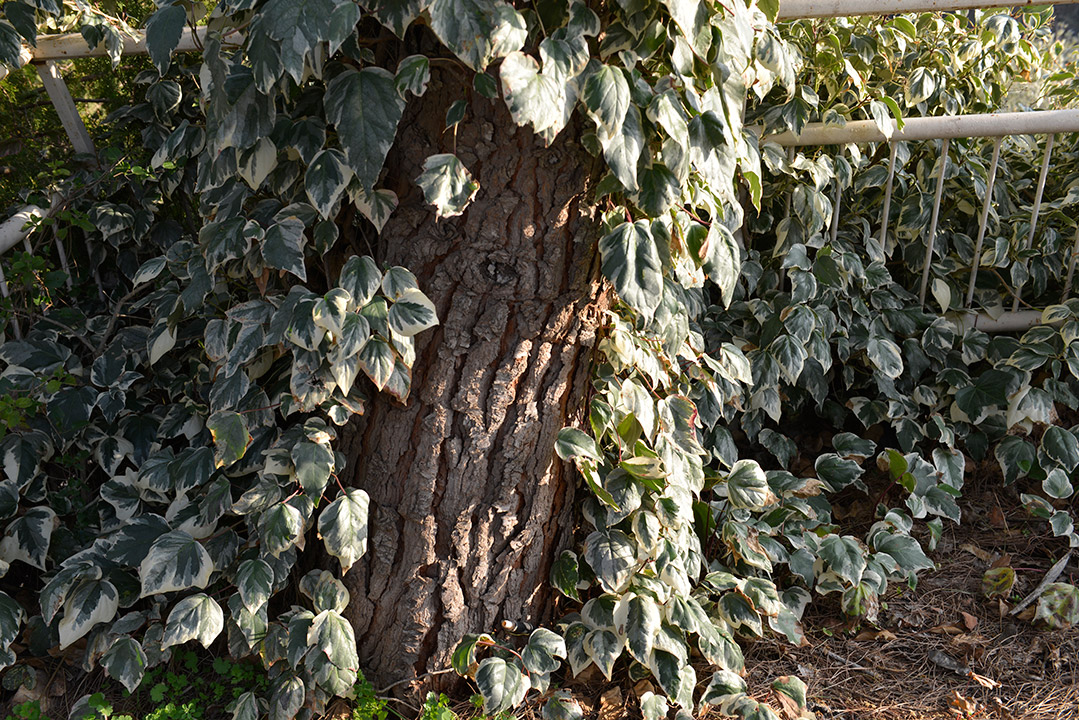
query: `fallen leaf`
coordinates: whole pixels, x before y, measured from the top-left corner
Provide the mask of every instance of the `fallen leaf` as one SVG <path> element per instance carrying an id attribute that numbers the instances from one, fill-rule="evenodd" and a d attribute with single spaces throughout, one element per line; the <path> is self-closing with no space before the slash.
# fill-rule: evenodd
<path id="1" fill-rule="evenodd" d="M 970 671 L 969 677 L 983 687 L 990 689 L 994 689 L 1000 687 L 1001 683 L 990 678 Z"/>
<path id="2" fill-rule="evenodd" d="M 988 520 L 991 526 L 998 528 L 1007 528 L 1008 526 L 1007 520 L 1002 510 L 998 507 L 994 507 L 988 514 Z"/>
<path id="3" fill-rule="evenodd" d="M 958 691 L 953 691 L 948 701 L 949 709 L 954 713 L 963 717 L 969 717 L 978 712 L 978 704 L 974 701 L 961 695 Z"/>
<path id="4" fill-rule="evenodd" d="M 977 627 L 978 619 L 974 616 L 966 612 L 961 612 L 961 614 L 964 624 L 968 630 L 973 630 Z"/>
<path id="5" fill-rule="evenodd" d="M 1015 716 L 1005 707 L 1002 700 L 998 697 L 994 697 L 993 700 L 995 707 L 994 709 L 1001 720 L 1016 720 Z"/>
<path id="6" fill-rule="evenodd" d="M 597 715 L 599 720 L 618 720 L 625 716 L 625 707 L 621 689 L 617 686 L 604 693 L 600 698 L 599 703 L 599 707 Z"/>
<path id="7" fill-rule="evenodd" d="M 991 564 L 989 569 L 994 569 L 999 567 L 1003 567 L 1010 566 L 1011 561 L 1012 557 L 1009 553 L 1005 553 L 999 557 Z"/>
<path id="8" fill-rule="evenodd" d="M 990 562 L 994 559 L 992 554 L 970 543 L 965 543 L 959 548 L 973 555 L 984 562 Z"/>
<path id="9" fill-rule="evenodd" d="M 864 630 L 857 635 L 854 639 L 857 641 L 863 641 L 890 642 L 896 640 L 897 636 L 889 630 L 880 630 L 878 631 Z"/>
<path id="10" fill-rule="evenodd" d="M 928 654 L 929 660 L 935 664 L 943 668 L 954 672 L 961 675 L 966 676 L 970 674 L 970 668 L 964 663 L 937 649 L 933 649 Z"/>
<path id="11" fill-rule="evenodd" d="M 1001 599 L 998 599 L 998 608 L 999 618 L 1003 619 L 1007 614 L 1010 610 L 1010 606 Z"/>
<path id="12" fill-rule="evenodd" d="M 633 688 L 634 695 L 638 698 L 640 698 L 647 692 L 655 693 L 655 688 L 651 682 L 646 679 L 638 682 Z"/>
<path id="13" fill-rule="evenodd" d="M 963 629 L 954 623 L 943 624 L 938 625 L 929 629 L 928 632 L 936 634 L 953 636 L 963 634 Z"/>

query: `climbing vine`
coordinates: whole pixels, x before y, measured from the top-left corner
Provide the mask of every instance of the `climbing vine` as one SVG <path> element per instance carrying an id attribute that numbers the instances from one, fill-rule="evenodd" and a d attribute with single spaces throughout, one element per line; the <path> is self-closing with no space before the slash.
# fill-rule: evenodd
<path id="1" fill-rule="evenodd" d="M 500 0 L 414 0 L 357 4 L 349 0 L 227 0 L 205 17 L 198 62 L 172 52 L 197 18 L 190 3 L 162 4 L 144 27 L 154 70 L 143 74 L 145 100 L 114 113 L 113 121 L 142 133 L 142 151 L 111 152 L 55 189 L 58 201 L 31 237 L 46 265 L 19 276 L 32 302 L 10 303 L 1 355 L 7 433 L 0 442 L 0 510 L 7 524 L 0 551 L 10 592 L 0 594 L 0 659 L 10 666 L 20 633 L 39 649 L 85 643 L 84 660 L 132 688 L 179 643 L 225 640 L 234 657 L 259 656 L 272 680 L 266 696 L 245 695 L 233 706 L 236 718 L 312 716 L 357 679 L 357 639 L 342 613 L 350 598 L 337 572 L 297 570 L 311 528 L 344 573 L 367 551 L 368 495 L 337 480 L 345 459 L 334 447 L 336 431 L 378 391 L 407 402 L 416 336 L 437 324 L 434 307 L 413 274 L 357 254 L 332 262 L 344 243 L 337 213 L 346 204 L 377 234 L 398 203 L 380 177 L 408 101 L 426 92 L 434 63 L 448 63 L 471 78 L 469 96 L 505 104 L 514 122 L 551 141 L 582 118 L 584 143 L 606 168 L 593 198 L 601 211 L 600 266 L 618 299 L 604 327 L 585 424 L 561 431 L 555 453 L 575 465 L 587 489 L 580 540 L 554 562 L 551 582 L 578 610 L 516 644 L 485 634 L 463 638 L 453 668 L 476 681 L 489 714 L 513 708 L 533 689 L 546 696 L 548 718 L 579 718 L 581 709 L 563 692 L 550 692 L 553 673 L 595 665 L 609 679 L 620 662 L 635 676 L 653 676 L 664 694 L 641 698 L 648 720 L 709 703 L 738 718 L 774 718 L 774 711 L 748 696 L 738 638 L 776 634 L 802 644 L 801 614 L 814 594 L 838 594 L 844 612 L 874 621 L 889 582 L 915 582 L 946 521 L 957 522 L 967 460 L 994 453 L 1007 483 L 1022 482 L 1027 506 L 1072 545 L 1079 539 L 1066 508 L 1079 458 L 1079 429 L 1058 426 L 1055 405 L 1075 405 L 1079 304 L 1059 303 L 1077 199 L 1074 139 L 1060 142 L 1039 245 L 1022 246 L 1035 166 L 1026 138 L 1005 141 L 976 301 L 986 311 L 1002 308 L 1009 287 L 1045 308 L 1045 323 L 1020 337 L 990 336 L 964 323 L 962 296 L 987 177 L 984 143 L 960 142 L 944 173 L 948 199 L 932 265 L 932 313 L 915 296 L 938 154 L 933 145 L 898 144 L 891 232 L 878 236 L 886 147 L 813 148 L 790 156 L 768 136 L 814 123 L 870 118 L 888 131 L 906 115 L 989 111 L 1004 106 L 1017 74 L 1031 77 L 1036 101 L 1074 102 L 1042 12 L 776 23 L 777 4 L 699 0 L 507 3 Z M 0 21 L 0 61 L 12 65 L 39 28 L 74 28 L 117 60 L 124 26 L 88 7 L 12 0 Z M 463 213 L 480 188 L 458 153 L 430 155 L 415 181 L 440 219 Z M 828 498 L 838 492 L 867 492 L 869 475 L 887 478 L 867 534 L 844 533 Z M 816 457 L 802 458 L 789 419 L 823 417 L 836 431 Z M 1038 612 L 1048 622 L 1074 622 L 1079 591 L 1062 585 Z M 45 577 L 32 603 L 10 590 L 28 567 Z M 774 690 L 804 709 L 805 685 L 789 677 Z M 717 668 L 703 691 L 690 657 L 698 653 Z M 448 130 L 461 121 L 465 106 L 456 102 L 446 117 Z M 291 583 L 304 604 L 276 602 Z M 834 235 L 829 226 L 836 197 L 843 202 Z"/>

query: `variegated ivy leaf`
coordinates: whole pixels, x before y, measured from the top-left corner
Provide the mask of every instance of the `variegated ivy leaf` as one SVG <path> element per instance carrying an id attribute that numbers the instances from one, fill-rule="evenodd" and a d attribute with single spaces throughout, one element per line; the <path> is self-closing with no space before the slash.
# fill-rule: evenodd
<path id="1" fill-rule="evenodd" d="M 545 628 L 538 628 L 531 633 L 527 643 L 521 652 L 522 661 L 526 669 L 531 673 L 545 674 L 550 673 L 557 669 L 560 665 L 558 658 L 565 658 L 567 652 L 564 639 L 556 633 Z"/>
<path id="2" fill-rule="evenodd" d="M 387 319 L 390 327 L 397 334 L 406 337 L 411 337 L 438 324 L 438 320 L 435 308 L 433 304 L 421 290 L 410 288 L 403 291 L 390 306 Z"/>
<path id="3" fill-rule="evenodd" d="M 67 595 L 64 604 L 64 614 L 58 625 L 60 649 L 67 647 L 86 634 L 96 623 L 109 621 L 114 618 L 119 606 L 119 596 L 116 587 L 110 582 L 101 578 L 79 582 Z"/>
<path id="4" fill-rule="evenodd" d="M 187 12 L 183 4 L 171 4 L 160 8 L 151 16 L 146 25 L 146 44 L 148 53 L 162 77 L 169 68 L 172 53 L 179 43 L 181 35 L 187 21 Z"/>
<path id="5" fill-rule="evenodd" d="M 274 223 L 265 233 L 261 248 L 263 259 L 268 267 L 289 272 L 306 283 L 307 278 L 304 260 L 304 250 L 306 243 L 304 232 L 304 223 L 298 217 L 285 217 Z"/>
<path id="6" fill-rule="evenodd" d="M 354 632 L 350 623 L 334 610 L 324 610 L 313 618 L 307 636 L 307 644 L 312 648 L 305 657 L 305 666 L 321 687 L 336 695 L 346 695 L 352 688 L 356 681 L 359 663 Z"/>
<path id="7" fill-rule="evenodd" d="M 628 601 L 628 611 L 626 623 L 627 644 L 630 654 L 642 664 L 646 664 L 654 646 L 655 636 L 661 626 L 661 615 L 659 607 L 653 598 L 646 595 L 635 595 Z"/>
<path id="8" fill-rule="evenodd" d="M 243 561 L 238 568 L 235 583 L 241 599 L 245 607 L 251 612 L 255 612 L 266 604 L 270 598 L 275 580 L 273 570 L 267 562 L 256 558 Z"/>
<path id="9" fill-rule="evenodd" d="M 662 266 L 658 250 L 649 225 L 646 221 L 641 220 L 633 223 L 623 222 L 600 241 L 603 275 L 613 284 L 620 300 L 645 317 L 651 317 L 660 303 L 663 293 Z"/>
<path id="10" fill-rule="evenodd" d="M 194 587 L 205 588 L 214 568 L 211 558 L 201 544 L 187 533 L 182 531 L 171 531 L 162 535 L 155 540 L 139 567 L 141 586 L 140 597 L 186 589 Z"/>
<path id="11" fill-rule="evenodd" d="M 543 720 L 583 720 L 584 712 L 579 702 L 571 696 L 567 690 L 560 690 L 553 693 L 543 706 L 542 715 Z M 646 720 L 658 720 L 656 719 L 646 718 Z"/>
<path id="12" fill-rule="evenodd" d="M 304 682 L 298 676 L 282 676 L 274 685 L 270 697 L 269 720 L 292 720 L 303 705 L 306 695 Z"/>
<path id="13" fill-rule="evenodd" d="M 404 96 L 406 91 L 418 97 L 425 93 L 430 77 L 430 61 L 426 55 L 411 55 L 401 60 L 398 64 L 395 76 L 395 85 L 399 93 Z"/>
<path id="14" fill-rule="evenodd" d="M 483 700 L 484 713 L 491 714 L 506 711 L 518 705 L 524 697 L 530 685 L 526 676 L 515 666 L 498 657 L 486 657 L 480 663 L 475 674 L 475 680 Z"/>
<path id="15" fill-rule="evenodd" d="M 215 445 L 215 467 L 228 467 L 243 457 L 252 438 L 247 429 L 243 415 L 230 411 L 220 411 L 211 415 L 206 422 L 206 426 L 211 432 Z"/>
<path id="16" fill-rule="evenodd" d="M 386 189 L 374 189 L 369 192 L 365 190 L 357 183 L 352 183 L 349 189 L 350 197 L 357 210 L 375 226 L 376 232 L 380 232 L 391 215 L 398 205 L 398 196 L 393 192 Z"/>
<path id="17" fill-rule="evenodd" d="M 365 343 L 358 356 L 359 366 L 380 392 L 385 387 L 394 371 L 395 361 L 393 350 L 387 342 L 377 337 L 373 337 Z"/>
<path id="18" fill-rule="evenodd" d="M 166 624 L 161 646 L 166 648 L 195 639 L 208 648 L 224 628 L 224 617 L 222 609 L 214 599 L 202 593 L 180 599 L 169 614 Z"/>
<path id="19" fill-rule="evenodd" d="M 367 547 L 369 496 L 363 489 L 351 488 L 337 498 L 320 513 L 318 521 L 318 532 L 330 554 L 339 559 L 344 574 L 356 561 L 365 554 Z"/>
<path id="20" fill-rule="evenodd" d="M 860 543 L 854 537 L 831 534 L 824 538 L 821 543 L 819 554 L 830 569 L 842 578 L 853 584 L 859 583 L 866 566 L 866 560 L 865 553 Z"/>
<path id="21" fill-rule="evenodd" d="M 20 605 L 4 592 L 0 592 L 0 650 L 7 650 L 8 646 L 18 637 L 22 624 L 26 617 L 25 612 Z"/>
<path id="22" fill-rule="evenodd" d="M 370 256 L 351 256 L 342 268 L 338 281 L 338 286 L 349 292 L 352 299 L 353 308 L 364 307 L 372 300 L 381 286 L 383 274 Z"/>
<path id="23" fill-rule="evenodd" d="M 506 102 L 515 123 L 520 126 L 531 124 L 536 133 L 551 129 L 556 133 L 564 126 L 565 116 L 563 109 L 567 101 L 565 80 L 542 73 L 538 64 L 531 56 L 515 51 L 502 60 L 500 72 Z"/>
<path id="24" fill-rule="evenodd" d="M 423 171 L 416 179 L 417 185 L 422 189 L 426 201 L 435 206 L 437 218 L 453 217 L 462 214 L 479 189 L 479 184 L 473 180 L 470 172 L 455 155 L 446 153 L 429 156 L 424 164 Z"/>
<path id="25" fill-rule="evenodd" d="M 510 5 L 500 0 L 435 0 L 427 7 L 431 18 L 431 27 L 442 42 L 464 62 L 477 72 L 482 72 L 493 59 L 504 56 L 521 48 L 527 37 L 525 18 Z"/>
<path id="26" fill-rule="evenodd" d="M 750 460 L 739 460 L 732 468 L 727 480 L 728 498 L 733 507 L 742 509 L 759 510 L 774 503 L 778 500 L 769 487 L 765 473 L 756 461 Z"/>
<path id="27" fill-rule="evenodd" d="M 295 467 L 297 478 L 305 493 L 314 498 L 321 496 L 335 468 L 333 449 L 327 444 L 304 441 L 295 445 L 291 450 L 290 455 Z"/>
<path id="28" fill-rule="evenodd" d="M 20 560 L 43 571 L 50 544 L 53 531 L 58 522 L 56 514 L 50 507 L 38 506 L 28 510 L 22 515 L 8 525 L 3 539 L 0 543 L 0 559 L 9 564 L 15 561 Z"/>
<path id="29" fill-rule="evenodd" d="M 232 720 L 258 720 L 265 715 L 265 700 L 259 697 L 252 691 L 247 691 L 238 696 L 234 701 L 227 706 L 226 710 L 232 713 Z"/>
<path id="30" fill-rule="evenodd" d="M 615 593 L 623 592 L 628 583 L 637 560 L 636 553 L 636 545 L 629 536 L 617 529 L 606 529 L 593 531 L 585 540 L 585 558 L 588 562 L 601 586 L 606 592 Z"/>
<path id="31" fill-rule="evenodd" d="M 267 552 L 275 556 L 279 555 L 295 545 L 302 542 L 304 526 L 304 520 L 300 510 L 288 502 L 280 502 L 260 514 L 258 524 L 259 536 Z"/>
<path id="32" fill-rule="evenodd" d="M 406 103 L 396 89 L 394 76 L 383 68 L 368 67 L 358 71 L 349 68 L 335 77 L 327 84 L 324 99 L 327 120 L 335 125 L 349 165 L 355 173 L 360 185 L 367 191 L 373 190 L 395 136 L 398 125 Z"/>
<path id="33" fill-rule="evenodd" d="M 101 663 L 109 676 L 123 684 L 129 692 L 134 693 L 141 682 L 147 666 L 147 657 L 138 641 L 128 636 L 122 636 L 114 641 L 111 647 L 101 658 Z"/>
<path id="34" fill-rule="evenodd" d="M 347 166 L 344 155 L 336 149 L 325 149 L 318 154 L 307 169 L 304 182 L 308 199 L 323 218 L 331 218 L 333 208 L 344 192 L 352 175 L 351 169 Z"/>

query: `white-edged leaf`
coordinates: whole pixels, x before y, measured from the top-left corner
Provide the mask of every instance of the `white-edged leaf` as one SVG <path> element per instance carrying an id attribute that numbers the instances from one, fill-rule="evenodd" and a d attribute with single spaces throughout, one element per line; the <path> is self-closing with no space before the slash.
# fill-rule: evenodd
<path id="1" fill-rule="evenodd" d="M 330 554 L 339 559 L 344 574 L 356 561 L 365 554 L 367 547 L 369 496 L 363 489 L 351 488 L 320 512 L 318 523 L 318 532 Z"/>
<path id="2" fill-rule="evenodd" d="M 434 305 L 421 290 L 413 288 L 404 290 L 390 306 L 387 320 L 390 327 L 396 333 L 405 337 L 411 337 L 438 324 L 438 319 Z"/>
<path id="3" fill-rule="evenodd" d="M 224 628 L 224 617 L 222 609 L 215 600 L 202 592 L 182 599 L 176 604 L 168 616 L 161 645 L 163 649 L 197 639 L 207 649 Z"/>
<path id="4" fill-rule="evenodd" d="M 141 586 L 140 597 L 186 589 L 194 587 L 205 588 L 214 568 L 212 560 L 200 543 L 187 533 L 179 530 L 163 534 L 155 540 L 139 567 Z"/>
<path id="5" fill-rule="evenodd" d="M 435 206 L 437 217 L 442 218 L 460 215 L 465 209 L 479 190 L 479 184 L 473 180 L 470 172 L 455 155 L 446 153 L 429 156 L 423 165 L 423 171 L 416 181 L 423 192 L 427 202 Z"/>
<path id="6" fill-rule="evenodd" d="M 138 641 L 128 636 L 122 636 L 114 641 L 111 647 L 101 658 L 101 663 L 109 676 L 123 684 L 129 692 L 134 693 L 141 682 L 145 672 L 147 663 L 147 657 Z"/>
<path id="7" fill-rule="evenodd" d="M 67 594 L 64 604 L 64 615 L 58 624 L 59 648 L 64 649 L 89 632 L 94 625 L 100 622 L 108 622 L 114 618 L 119 606 L 119 595 L 115 586 L 109 581 L 100 578 L 81 581 Z"/>
<path id="8" fill-rule="evenodd" d="M 251 612 L 255 612 L 268 602 L 274 583 L 274 572 L 270 565 L 261 559 L 254 558 L 246 560 L 240 564 L 235 581 L 238 592 L 245 607 Z"/>

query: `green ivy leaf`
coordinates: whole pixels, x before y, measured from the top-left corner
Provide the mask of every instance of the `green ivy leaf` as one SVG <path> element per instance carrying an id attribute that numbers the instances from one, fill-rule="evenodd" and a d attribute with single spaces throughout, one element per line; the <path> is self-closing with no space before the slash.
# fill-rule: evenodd
<path id="1" fill-rule="evenodd" d="M 368 67 L 358 71 L 349 68 L 327 83 L 324 99 L 327 120 L 335 125 L 348 162 L 362 187 L 369 192 L 373 190 L 395 136 L 406 103 L 397 90 L 394 76 L 382 68 Z"/>
<path id="2" fill-rule="evenodd" d="M 612 282 L 620 299 L 643 316 L 651 318 L 662 298 L 663 288 L 662 269 L 659 254 L 648 223 L 643 221 L 623 222 L 599 242 L 602 261 L 601 272 Z"/>
<path id="3" fill-rule="evenodd" d="M 176 530 L 161 535 L 153 543 L 139 567 L 141 586 L 140 598 L 195 587 L 204 589 L 207 585 L 214 566 L 210 556 L 200 543 L 184 531 Z"/>
<path id="4" fill-rule="evenodd" d="M 429 156 L 424 164 L 423 171 L 416 181 L 423 192 L 427 202 L 435 206 L 437 217 L 442 218 L 461 215 L 479 190 L 479 184 L 474 181 L 469 171 L 454 154 L 443 153 Z"/>
<path id="5" fill-rule="evenodd" d="M 170 65 L 172 53 L 179 43 L 182 33 L 187 21 L 187 13 L 183 5 L 178 3 L 165 6 L 157 10 L 148 20 L 146 26 L 146 41 L 147 51 L 160 74 L 164 76 Z"/>
<path id="6" fill-rule="evenodd" d="M 844 579 L 853 584 L 858 584 L 867 565 L 864 551 L 861 545 L 855 538 L 848 536 L 842 537 L 832 534 L 824 538 L 821 543 L 819 554 L 831 570 Z"/>
<path id="7" fill-rule="evenodd" d="M 215 600 L 203 593 L 199 593 L 180 600 L 169 614 L 166 624 L 161 646 L 163 649 L 192 640 L 197 640 L 207 649 L 224 628 L 224 617 L 222 609 Z"/>
<path id="8" fill-rule="evenodd" d="M 475 680 L 483 699 L 483 708 L 485 713 L 490 714 L 506 711 L 516 706 L 524 697 L 530 685 L 527 679 L 518 668 L 497 657 L 488 657 L 481 661 L 475 673 Z"/>
<path id="9" fill-rule="evenodd" d="M 130 693 L 134 693 L 141 682 L 147 666 L 147 657 L 139 641 L 127 636 L 122 636 L 114 641 L 110 648 L 101 658 L 101 663 L 108 675 L 123 684 Z"/>
<path id="10" fill-rule="evenodd" d="M 369 496 L 364 490 L 351 488 L 327 506 L 321 513 L 318 520 L 318 532 L 330 554 L 339 559 L 343 573 L 347 572 L 356 561 L 365 554 L 367 547 Z"/>
<path id="11" fill-rule="evenodd" d="M 252 438 L 247 429 L 243 416 L 238 413 L 230 411 L 221 411 L 213 414 L 207 419 L 206 424 L 212 435 L 215 445 L 215 468 L 229 467 L 243 457 Z"/>

